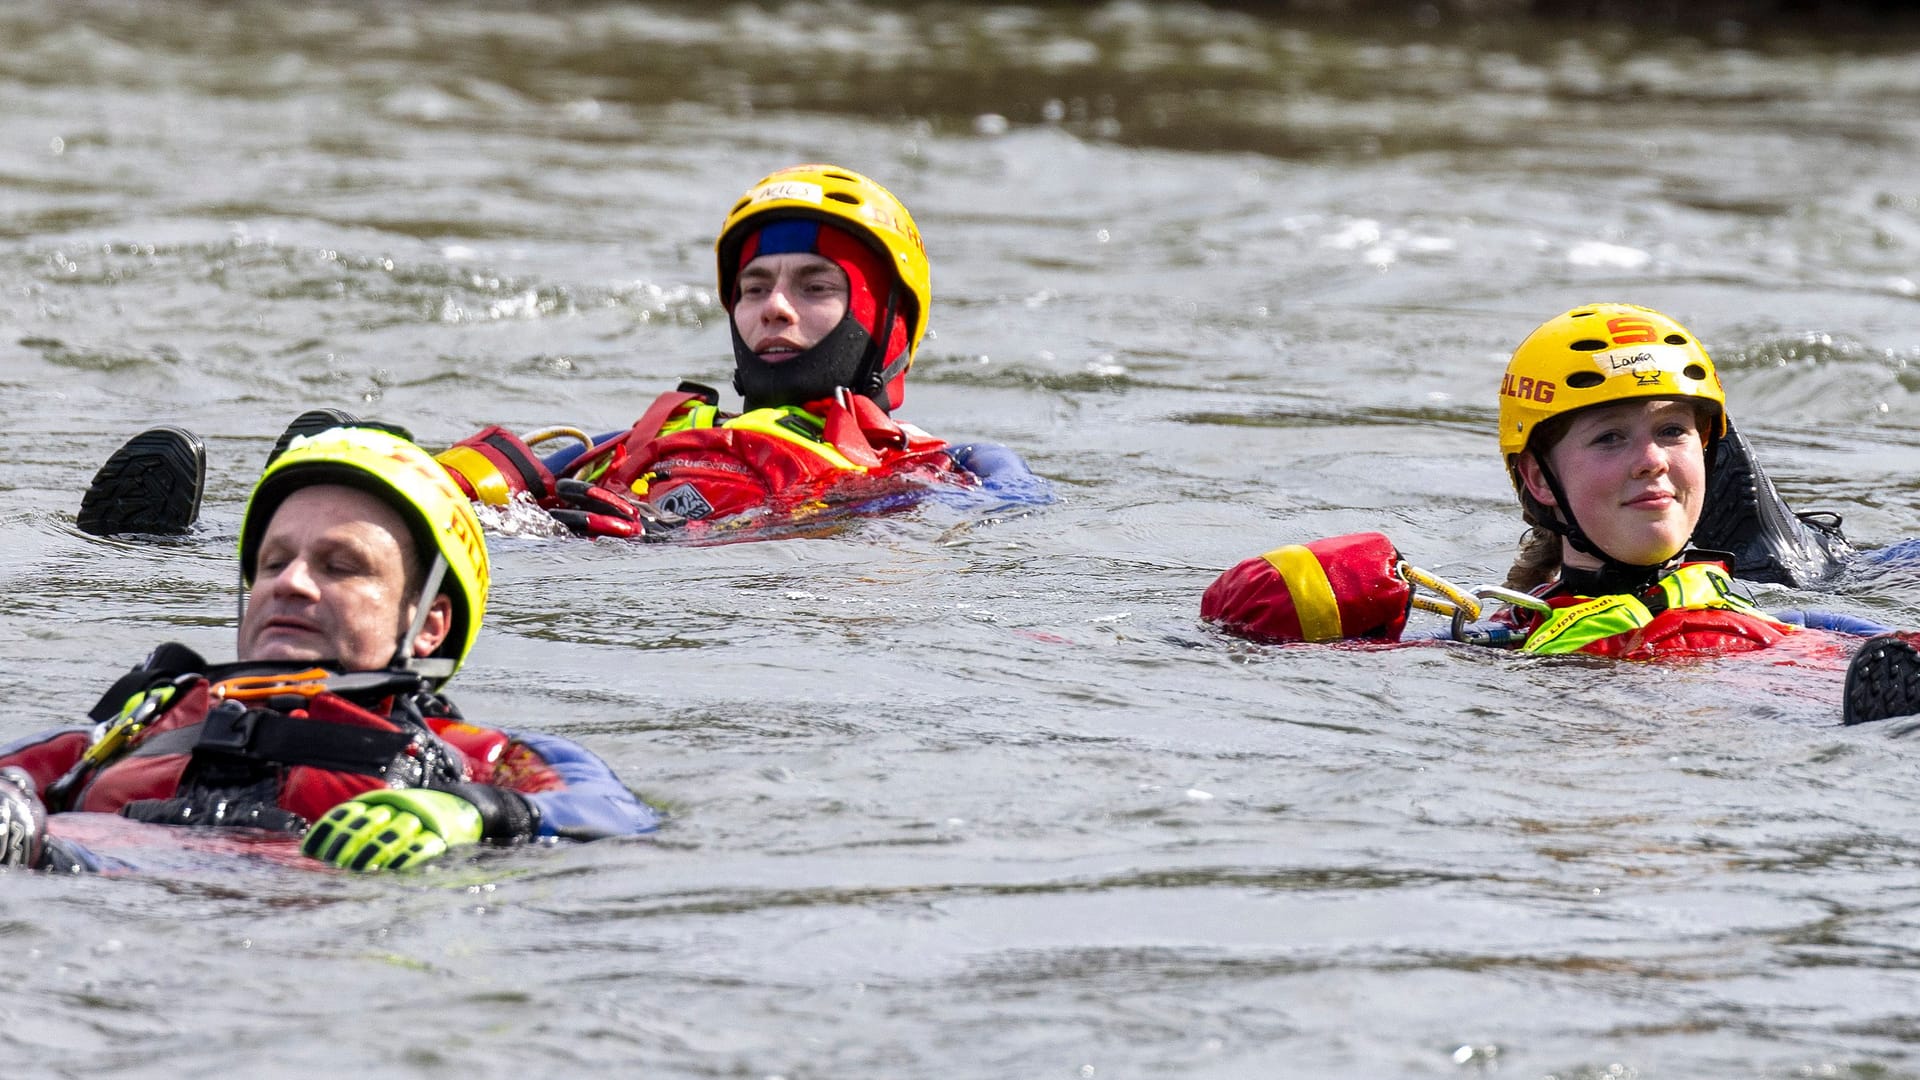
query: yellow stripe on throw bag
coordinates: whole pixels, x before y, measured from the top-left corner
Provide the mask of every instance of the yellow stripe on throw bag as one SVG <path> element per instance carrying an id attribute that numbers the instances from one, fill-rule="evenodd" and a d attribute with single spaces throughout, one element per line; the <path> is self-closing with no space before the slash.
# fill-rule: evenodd
<path id="1" fill-rule="evenodd" d="M 456 445 L 437 455 L 435 460 L 444 466 L 457 471 L 469 481 L 480 501 L 491 506 L 503 506 L 510 500 L 512 493 L 507 481 L 498 468 L 484 455 L 469 447 Z"/>
<path id="2" fill-rule="evenodd" d="M 1323 567 L 1313 553 L 1304 545 L 1291 545 L 1266 553 L 1263 557 L 1279 572 L 1291 595 L 1304 641 L 1325 641 L 1338 640 L 1343 636 L 1337 600 Z"/>

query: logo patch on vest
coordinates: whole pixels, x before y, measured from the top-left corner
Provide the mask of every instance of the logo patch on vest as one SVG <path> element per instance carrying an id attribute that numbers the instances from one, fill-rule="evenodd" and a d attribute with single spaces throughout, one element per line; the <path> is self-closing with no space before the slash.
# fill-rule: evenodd
<path id="1" fill-rule="evenodd" d="M 690 520 L 697 520 L 710 515 L 714 508 L 692 484 L 683 484 L 652 500 L 659 508 Z"/>

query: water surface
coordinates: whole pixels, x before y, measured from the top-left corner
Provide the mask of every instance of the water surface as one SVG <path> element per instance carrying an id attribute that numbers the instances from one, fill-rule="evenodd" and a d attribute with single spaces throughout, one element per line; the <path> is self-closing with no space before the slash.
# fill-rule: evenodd
<path id="1" fill-rule="evenodd" d="M 472 716 L 576 737 L 674 816 L 657 838 L 458 859 L 434 873 L 361 878 L 179 861 L 135 879 L 4 878 L 9 1076 L 654 1075 L 671 1077 L 1915 1076 L 1916 745 L 1837 725 L 1838 661 L 1803 650 L 1685 665 L 1536 662 L 1461 649 L 1270 649 L 1232 642 L 1196 624 L 1198 594 L 1222 567 L 1287 541 L 1379 528 L 1419 565 L 1470 584 L 1499 575 L 1519 529 L 1492 437 L 1493 393 L 1506 352 L 1547 316 L 1595 298 L 1645 302 L 1683 319 L 1714 348 L 1740 421 L 1795 504 L 1839 509 L 1865 545 L 1918 533 L 1920 49 L 1894 31 L 1866 40 L 1726 23 L 1705 33 L 1554 23 L 1305 22 L 1184 5 L 1014 6 L 23 3 L 0 9 L 0 538 L 8 739 L 79 717 L 113 676 L 163 637 L 228 653 L 238 512 L 276 432 L 301 408 L 325 404 L 403 421 L 436 446 L 493 423 L 621 428 L 682 377 L 725 384 L 729 356 L 709 245 L 732 197 L 775 166 L 828 159 L 878 176 L 913 208 L 932 255 L 937 308 L 901 414 L 938 434 L 1016 445 L 1062 497 L 1035 514 L 925 509 L 804 539 L 698 548 L 502 538 L 488 631 L 455 688 Z M 178 543 L 100 541 L 72 528 L 79 490 L 117 441 L 154 422 L 184 423 L 207 436 L 211 475 L 201 530 Z M 1859 577 L 1820 597 L 1765 589 L 1762 599 L 1920 624 L 1912 573 Z"/>

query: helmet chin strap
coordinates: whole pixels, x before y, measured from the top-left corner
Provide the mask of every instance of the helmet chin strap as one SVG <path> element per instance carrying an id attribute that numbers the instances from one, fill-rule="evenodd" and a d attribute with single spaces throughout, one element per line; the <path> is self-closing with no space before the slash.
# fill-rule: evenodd
<path id="1" fill-rule="evenodd" d="M 410 624 L 403 632 L 398 642 L 391 666 L 414 672 L 429 678 L 445 679 L 453 673 L 453 661 L 446 658 L 412 656 L 412 644 L 423 631 L 431 609 L 431 602 L 438 594 L 448 568 L 444 555 L 436 551 L 434 559 L 425 576 L 421 592 L 416 600 L 416 611 Z"/>
<path id="2" fill-rule="evenodd" d="M 1604 578 L 1623 578 L 1650 577 L 1652 572 L 1666 565 L 1672 558 L 1651 564 L 1634 564 L 1621 561 L 1599 547 L 1581 528 L 1572 512 L 1570 502 L 1561 484 L 1552 469 L 1544 459 L 1537 459 L 1538 467 L 1557 503 L 1554 509 L 1554 519 L 1542 523 L 1544 527 L 1564 538 L 1575 550 L 1600 560 L 1602 565 L 1598 573 Z M 1690 536 L 1688 542 L 1682 544 L 1681 551 L 1685 551 L 1692 540 Z"/>
<path id="3" fill-rule="evenodd" d="M 911 348 L 904 350 L 894 363 L 889 363 L 885 353 L 892 341 L 893 325 L 900 296 L 900 288 L 897 283 L 889 288 L 887 301 L 876 327 L 879 337 L 874 340 L 861 369 L 861 381 L 867 388 L 856 386 L 856 390 L 871 398 L 886 412 L 891 408 L 886 391 L 887 384 L 905 367 L 911 354 Z"/>

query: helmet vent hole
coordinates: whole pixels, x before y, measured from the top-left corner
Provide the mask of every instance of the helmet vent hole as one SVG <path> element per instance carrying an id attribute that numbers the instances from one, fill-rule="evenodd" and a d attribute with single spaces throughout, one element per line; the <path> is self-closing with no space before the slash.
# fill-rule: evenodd
<path id="1" fill-rule="evenodd" d="M 861 200 L 855 196 L 841 192 L 827 192 L 824 197 L 837 201 L 858 206 Z"/>
<path id="2" fill-rule="evenodd" d="M 1690 379 L 1698 381 L 1704 380 L 1708 377 L 1706 370 L 1700 365 L 1696 363 L 1689 364 L 1683 369 L 1683 373 Z"/>
<path id="3" fill-rule="evenodd" d="M 853 176 L 837 172 L 830 172 L 825 174 L 827 177 L 849 183 L 860 183 L 859 179 Z"/>
<path id="4" fill-rule="evenodd" d="M 739 213 L 742 209 L 748 205 L 749 200 L 745 199 L 740 199 L 734 206 L 730 212 L 729 216 Z"/>
<path id="5" fill-rule="evenodd" d="M 1568 375 L 1565 380 L 1566 385 L 1575 389 L 1588 389 L 1598 386 L 1605 381 L 1604 375 L 1594 371 L 1577 371 Z"/>
<path id="6" fill-rule="evenodd" d="M 1664 342 L 1671 345 L 1684 345 L 1688 343 L 1686 338 L 1682 335 L 1676 333 L 1665 335 Z"/>
<path id="7" fill-rule="evenodd" d="M 1575 341 L 1569 346 L 1572 350 L 1586 352 L 1599 351 L 1608 348 L 1608 343 L 1599 339 L 1588 338 Z"/>

